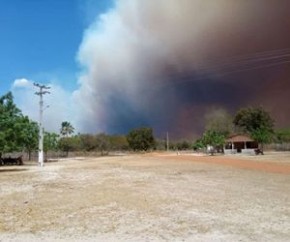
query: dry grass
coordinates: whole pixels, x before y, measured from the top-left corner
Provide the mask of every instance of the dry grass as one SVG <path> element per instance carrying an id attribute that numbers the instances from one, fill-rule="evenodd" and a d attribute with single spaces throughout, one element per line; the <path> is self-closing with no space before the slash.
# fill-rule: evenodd
<path id="1" fill-rule="evenodd" d="M 49 164 L 43 168 L 31 166 L 17 167 L 0 167 L 1 196 L 0 207 L 0 240 L 7 241 L 134 241 L 273 241 L 287 241 L 290 237 L 290 175 L 273 171 L 234 165 L 243 162 L 250 162 L 256 164 L 264 163 L 288 168 L 289 153 L 277 155 L 276 153 L 258 157 L 198 157 L 190 155 L 137 155 L 76 160 L 68 160 Z"/>

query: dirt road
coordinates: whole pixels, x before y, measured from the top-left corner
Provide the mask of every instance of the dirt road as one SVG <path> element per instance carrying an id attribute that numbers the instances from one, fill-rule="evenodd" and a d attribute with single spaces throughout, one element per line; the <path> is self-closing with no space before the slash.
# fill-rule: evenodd
<path id="1" fill-rule="evenodd" d="M 0 240 L 7 241 L 290 241 L 290 181 L 288 155 L 278 161 L 267 158 L 199 157 L 190 155 L 162 154 L 154 155 L 138 155 L 71 160 L 67 160 L 49 164 L 42 168 L 34 166 L 12 167 L 0 167 L 0 181 L 1 185 L 0 196 Z M 242 166 L 243 161 L 246 166 Z"/>

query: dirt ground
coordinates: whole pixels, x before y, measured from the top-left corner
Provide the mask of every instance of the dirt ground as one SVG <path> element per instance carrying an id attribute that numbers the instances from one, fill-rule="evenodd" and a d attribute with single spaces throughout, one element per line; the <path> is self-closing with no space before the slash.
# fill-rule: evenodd
<path id="1" fill-rule="evenodd" d="M 290 241 L 290 153 L 273 153 L 262 156 L 205 156 L 190 153 L 178 155 L 174 153 L 120 156 L 97 158 L 81 158 L 49 163 L 44 167 L 33 165 L 27 165 L 20 167 L 0 167 L 0 241 Z"/>

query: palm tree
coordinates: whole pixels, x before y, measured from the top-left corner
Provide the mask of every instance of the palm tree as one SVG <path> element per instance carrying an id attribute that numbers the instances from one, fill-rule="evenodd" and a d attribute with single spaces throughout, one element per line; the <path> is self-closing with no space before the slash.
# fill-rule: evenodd
<path id="1" fill-rule="evenodd" d="M 61 123 L 61 127 L 60 132 L 62 136 L 67 137 L 72 134 L 74 133 L 74 128 L 69 122 L 65 121 Z"/>

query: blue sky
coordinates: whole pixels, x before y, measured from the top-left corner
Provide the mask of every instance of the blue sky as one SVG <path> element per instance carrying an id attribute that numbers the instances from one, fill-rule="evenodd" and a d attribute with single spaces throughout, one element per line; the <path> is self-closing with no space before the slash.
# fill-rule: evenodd
<path id="1" fill-rule="evenodd" d="M 72 90 L 76 88 L 77 79 L 77 75 L 80 70 L 76 58 L 79 46 L 81 43 L 84 31 L 97 16 L 108 9 L 112 3 L 110 0 L 7 0 L 1 0 L 0 5 L 0 92 L 1 95 L 9 91 L 14 80 L 20 78 L 25 78 L 44 83 L 52 79 L 65 88 Z"/>

